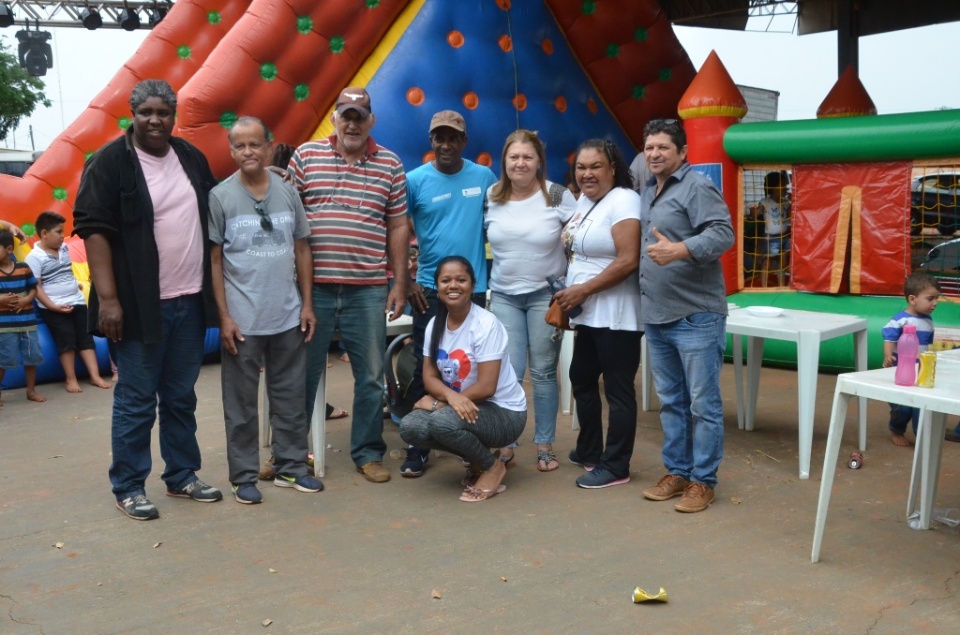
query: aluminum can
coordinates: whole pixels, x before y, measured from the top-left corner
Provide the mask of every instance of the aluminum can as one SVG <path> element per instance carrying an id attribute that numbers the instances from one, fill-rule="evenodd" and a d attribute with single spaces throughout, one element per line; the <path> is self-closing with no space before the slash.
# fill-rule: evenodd
<path id="1" fill-rule="evenodd" d="M 933 388 L 935 384 L 936 360 L 936 352 L 923 352 L 919 354 L 919 369 L 917 381 L 917 387 Z"/>
<path id="2" fill-rule="evenodd" d="M 632 597 L 634 603 L 640 603 L 650 601 L 659 602 L 668 603 L 668 595 L 666 591 L 663 587 L 659 587 L 659 592 L 655 595 L 647 592 L 640 587 L 636 587 L 633 592 Z"/>
<path id="3" fill-rule="evenodd" d="M 851 453 L 847 464 L 850 469 L 858 469 L 862 467 L 863 461 L 863 455 L 859 450 L 855 450 L 855 451 Z"/>

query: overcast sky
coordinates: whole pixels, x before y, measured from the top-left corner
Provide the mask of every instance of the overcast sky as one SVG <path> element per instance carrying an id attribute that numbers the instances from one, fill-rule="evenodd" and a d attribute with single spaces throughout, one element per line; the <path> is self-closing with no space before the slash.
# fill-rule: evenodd
<path id="1" fill-rule="evenodd" d="M 711 50 L 715 49 L 736 83 L 780 92 L 779 119 L 814 119 L 817 108 L 837 78 L 836 33 L 826 33 L 799 37 L 791 33 L 739 32 L 677 27 L 676 31 L 695 67 L 699 68 Z M 960 107 L 960 81 L 953 70 L 960 38 L 960 22 L 860 38 L 860 78 L 881 114 Z M 45 78 L 47 95 L 54 103 L 50 109 L 41 109 L 22 123 L 15 135 L 9 135 L 3 146 L 30 149 L 29 126 L 33 127 L 34 142 L 37 149 L 45 149 L 61 131 L 74 120 L 136 50 L 148 31 L 129 32 L 118 30 L 53 29 L 54 67 Z M 15 29 L 7 28 L 0 32 L 7 45 L 16 52 Z M 789 30 L 790 22 L 775 26 Z M 751 20 L 751 28 L 762 27 Z"/>

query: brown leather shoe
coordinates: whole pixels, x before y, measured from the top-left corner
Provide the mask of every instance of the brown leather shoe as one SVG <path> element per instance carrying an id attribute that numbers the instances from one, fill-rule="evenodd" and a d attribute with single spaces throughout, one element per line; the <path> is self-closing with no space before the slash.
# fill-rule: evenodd
<path id="1" fill-rule="evenodd" d="M 363 474 L 368 481 L 376 483 L 382 483 L 390 480 L 390 472 L 384 467 L 380 461 L 372 461 L 357 468 L 357 471 Z"/>
<path id="2" fill-rule="evenodd" d="M 659 501 L 667 500 L 673 497 L 681 495 L 690 483 L 684 478 L 678 475 L 668 474 L 661 478 L 655 486 L 646 489 L 642 492 L 644 497 L 650 500 Z"/>
<path id="3" fill-rule="evenodd" d="M 261 480 L 271 481 L 275 478 L 274 457 L 270 456 L 264 463 L 260 469 L 258 477 Z"/>
<path id="4" fill-rule="evenodd" d="M 675 509 L 680 512 L 691 513 L 702 511 L 708 507 L 714 499 L 715 495 L 713 488 L 698 482 L 691 482 L 685 489 L 681 498 L 675 506 Z"/>

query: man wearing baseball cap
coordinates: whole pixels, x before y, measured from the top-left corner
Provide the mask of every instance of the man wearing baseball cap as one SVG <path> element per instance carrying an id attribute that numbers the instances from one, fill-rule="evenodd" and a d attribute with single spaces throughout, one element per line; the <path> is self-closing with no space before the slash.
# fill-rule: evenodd
<path id="1" fill-rule="evenodd" d="M 375 123 L 370 96 L 363 87 L 346 87 L 339 95 L 330 119 L 336 132 L 328 138 L 302 144 L 292 156 L 288 169 L 301 195 L 311 230 L 310 238 L 314 281 L 312 302 L 317 321 L 316 333 L 309 344 L 307 370 L 307 412 L 312 416 L 317 389 L 334 331 L 338 329 L 352 364 L 355 381 L 350 456 L 366 479 L 376 483 L 387 482 L 391 476 L 381 461 L 386 448 L 383 438 L 382 398 L 383 384 L 383 347 L 386 335 L 385 312 L 393 314 L 391 320 L 398 319 L 406 307 L 409 232 L 406 216 L 406 176 L 399 156 L 376 143 L 369 133 Z M 394 287 L 388 292 L 386 266 L 388 259 L 395 275 Z"/>
<path id="2" fill-rule="evenodd" d="M 416 283 L 410 288 L 409 299 L 413 308 L 414 350 L 417 361 L 414 380 L 409 392 L 415 399 L 425 395 L 422 381 L 423 347 L 427 324 L 436 313 L 438 299 L 433 276 L 439 261 L 450 255 L 460 255 L 470 261 L 476 275 L 476 286 L 473 301 L 480 306 L 485 306 L 487 283 L 487 267 L 483 235 L 483 207 L 487 189 L 498 181 L 490 169 L 462 157 L 467 142 L 466 123 L 461 114 L 452 110 L 443 110 L 433 115 L 429 128 L 429 138 L 435 159 L 409 172 L 407 184 L 408 214 L 420 248 Z M 400 474 L 405 477 L 420 477 L 429 456 L 429 451 L 410 446 Z"/>

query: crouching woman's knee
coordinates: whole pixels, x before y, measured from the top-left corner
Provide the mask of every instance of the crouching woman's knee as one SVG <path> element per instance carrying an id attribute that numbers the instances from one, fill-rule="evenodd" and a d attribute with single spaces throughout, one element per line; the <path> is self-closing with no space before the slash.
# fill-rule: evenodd
<path id="1" fill-rule="evenodd" d="M 423 410 L 415 409 L 401 419 L 399 432 L 402 439 L 405 443 L 418 447 L 423 447 L 430 436 L 430 413 Z"/>

